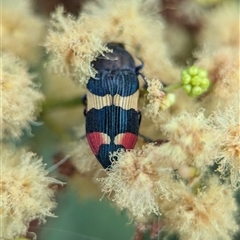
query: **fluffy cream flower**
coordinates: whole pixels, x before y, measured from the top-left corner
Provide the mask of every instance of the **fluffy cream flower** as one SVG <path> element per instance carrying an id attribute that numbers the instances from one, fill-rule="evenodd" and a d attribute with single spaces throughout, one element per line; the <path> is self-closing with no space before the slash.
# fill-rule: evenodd
<path id="1" fill-rule="evenodd" d="M 51 18 L 49 33 L 47 37 L 45 45 L 52 58 L 51 61 L 50 66 L 55 72 L 70 75 L 79 82 L 83 84 L 87 82 L 90 77 L 94 77 L 97 71 L 91 66 L 92 61 L 96 59 L 97 56 L 104 54 L 104 52 L 109 51 L 107 47 L 104 44 L 101 38 L 101 33 L 98 28 L 89 29 L 86 23 L 89 19 L 87 17 L 83 16 L 76 18 L 70 15 L 64 15 L 64 11 L 62 7 L 58 7 L 54 14 L 52 14 L 52 20 Z"/>
<path id="2" fill-rule="evenodd" d="M 1 94 L 0 108 L 1 110 L 1 134 L 0 139 L 16 138 L 20 137 L 22 133 L 22 129 L 29 128 L 29 123 L 35 120 L 38 110 L 38 105 L 43 99 L 43 95 L 37 90 L 37 86 L 32 81 L 33 77 L 27 72 L 27 68 L 24 62 L 12 56 L 5 54 L 1 56 L 2 69 L 0 82 Z"/>
<path id="3" fill-rule="evenodd" d="M 222 109 L 229 106 L 235 106 L 237 109 L 239 106 L 239 69 L 240 65 L 239 48 L 222 47 L 215 50 L 208 48 L 206 48 L 196 54 L 196 57 L 198 57 L 197 65 L 207 70 L 209 74 L 209 78 L 211 82 L 211 87 L 207 93 L 203 96 L 201 100 L 201 104 L 207 111 L 209 113 L 212 111 L 216 110 L 216 107 L 220 107 Z"/>
<path id="4" fill-rule="evenodd" d="M 20 0 L 22 1 L 14 0 L 2 0 L 1 3 L 1 19 L 0 26 L 1 30 L 0 34 L 1 40 L 1 46 L 3 51 L 11 53 L 31 63 L 35 63 L 39 60 L 41 51 L 40 46 L 42 43 L 45 33 L 44 21 L 34 13 L 31 5 L 31 1 L 27 0 Z"/>
<path id="5" fill-rule="evenodd" d="M 172 145 L 172 154 L 170 150 L 169 152 L 171 155 L 177 151 L 185 154 L 174 154 L 179 157 L 177 159 L 182 155 L 182 161 L 178 160 L 179 164 L 182 165 L 187 164 L 192 165 L 198 168 L 204 168 L 208 165 L 212 165 L 214 161 L 214 157 L 216 153 L 218 145 L 215 140 L 219 137 L 219 132 L 214 129 L 213 125 L 210 124 L 211 121 L 204 116 L 204 111 L 200 110 L 197 114 L 192 114 L 185 112 L 173 117 L 163 124 L 161 127 L 166 136 L 169 141 L 168 144 Z"/>
<path id="6" fill-rule="evenodd" d="M 71 161 L 80 173 L 84 174 L 90 172 L 96 172 L 100 169 L 102 169 L 102 168 L 95 156 L 92 152 L 88 143 L 86 139 L 82 140 L 78 140 L 80 141 L 70 143 L 66 148 L 67 148 L 67 152 L 71 157 Z"/>
<path id="7" fill-rule="evenodd" d="M 41 158 L 40 158 L 33 153 L 15 149 L 15 151 L 4 145 L 5 146 L 1 146 L 1 164 L 0 189 L 1 187 L 0 196 L 1 200 L 0 205 L 0 212 L 1 230 L 0 237 L 8 239 L 12 239 L 20 235 L 25 235 L 31 220 L 38 219 L 41 221 L 45 221 L 45 216 L 54 216 L 51 212 L 56 205 L 54 199 L 54 193 L 49 184 L 59 184 L 60 182 L 47 176 L 48 172 L 44 169 L 44 165 Z"/>
<path id="8" fill-rule="evenodd" d="M 140 219 L 151 214 L 160 214 L 158 204 L 158 198 L 168 199 L 168 198 L 172 193 L 174 186 L 171 173 L 172 168 L 162 167 L 161 164 L 161 157 L 159 154 L 158 147 L 150 143 L 140 150 L 138 149 L 125 152 L 115 152 L 111 157 L 113 161 L 112 167 L 106 172 L 107 176 L 101 179 L 102 191 L 106 194 L 110 194 L 112 199 L 120 209 L 128 209 L 133 217 Z M 118 161 L 114 160 L 118 157 Z"/>
<path id="9" fill-rule="evenodd" d="M 219 165 L 218 170 L 222 176 L 227 176 L 230 172 L 230 180 L 233 188 L 239 187 L 240 179 L 240 112 L 238 108 L 237 109 L 233 107 L 229 107 L 228 109 L 223 110 L 219 110 L 213 113 L 212 118 L 213 121 L 216 125 L 221 134 L 219 139 L 216 140 L 220 143 L 220 148 L 217 153 L 216 160 Z"/>
<path id="10" fill-rule="evenodd" d="M 199 43 L 204 45 L 208 47 L 217 49 L 225 45 L 233 47 L 238 47 L 238 49 L 240 45 L 239 38 L 240 31 L 239 18 L 239 3 L 236 1 L 226 1 L 222 4 L 219 4 L 216 8 L 212 8 L 203 18 L 203 26 L 200 35 L 197 39 L 198 39 Z"/>
<path id="11" fill-rule="evenodd" d="M 77 192 L 78 192 L 80 197 L 84 199 L 89 198 L 93 198 L 97 199 L 101 198 L 102 194 L 98 183 L 96 178 L 105 176 L 105 173 L 102 168 L 96 157 L 92 152 L 86 138 L 84 139 L 80 139 L 80 135 L 82 138 L 82 132 L 80 128 L 75 128 L 76 136 L 78 134 L 79 140 L 70 143 L 64 146 L 64 149 L 67 154 L 69 154 L 71 163 L 76 169 L 77 171 L 68 179 L 68 183 L 72 185 Z"/>
<path id="12" fill-rule="evenodd" d="M 170 93 L 168 94 L 163 92 L 163 87 L 162 83 L 158 80 L 156 79 L 150 80 L 152 81 L 147 80 L 148 85 L 147 90 L 148 91 L 147 98 L 148 103 L 147 104 L 144 108 L 144 115 L 151 118 L 153 122 L 154 122 L 157 126 L 160 120 L 159 119 L 161 116 L 162 111 L 168 108 L 173 104 L 175 103 L 175 95 Z"/>
<path id="13" fill-rule="evenodd" d="M 228 186 L 219 185 L 214 177 L 209 183 L 209 188 L 200 190 L 196 195 L 183 187 L 178 189 L 172 199 L 168 201 L 163 201 L 160 206 L 163 216 L 163 229 L 172 232 L 177 232 L 179 235 L 181 240 L 202 240 L 209 239 L 230 240 L 233 234 L 238 228 L 234 218 L 234 214 L 237 209 L 236 203 L 232 193 L 227 187 Z"/>

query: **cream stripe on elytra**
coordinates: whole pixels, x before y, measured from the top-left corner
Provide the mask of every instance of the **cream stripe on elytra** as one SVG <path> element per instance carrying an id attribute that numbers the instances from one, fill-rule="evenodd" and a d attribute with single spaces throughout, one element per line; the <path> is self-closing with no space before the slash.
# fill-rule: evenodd
<path id="1" fill-rule="evenodd" d="M 139 92 L 138 89 L 135 93 L 129 96 L 123 97 L 117 94 L 113 96 L 112 96 L 109 94 L 108 94 L 104 96 L 100 96 L 93 94 L 89 91 L 87 91 L 87 111 L 91 110 L 92 108 L 96 109 L 100 109 L 104 107 L 113 105 L 121 107 L 121 108 L 126 110 L 133 109 L 137 111 L 138 109 L 138 102 Z"/>

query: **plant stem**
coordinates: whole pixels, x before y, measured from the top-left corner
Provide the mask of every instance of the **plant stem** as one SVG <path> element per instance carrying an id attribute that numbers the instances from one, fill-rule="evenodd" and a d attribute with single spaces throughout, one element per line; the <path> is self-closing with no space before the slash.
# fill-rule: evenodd
<path id="1" fill-rule="evenodd" d="M 61 100 L 47 100 L 43 105 L 43 111 L 46 112 L 55 109 L 53 110 L 60 108 L 67 108 L 79 106 L 83 104 L 81 100 L 81 97 L 76 97 L 71 99 Z"/>
<path id="2" fill-rule="evenodd" d="M 177 82 L 177 83 L 172 84 L 163 88 L 164 91 L 168 93 L 173 91 L 181 87 L 182 85 L 182 83 L 181 82 Z"/>

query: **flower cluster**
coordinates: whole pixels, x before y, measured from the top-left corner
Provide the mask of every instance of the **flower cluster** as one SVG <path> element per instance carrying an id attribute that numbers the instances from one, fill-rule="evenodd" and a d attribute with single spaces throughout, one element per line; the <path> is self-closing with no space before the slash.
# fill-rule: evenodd
<path id="1" fill-rule="evenodd" d="M 198 114 L 191 114 L 184 112 L 170 119 L 161 127 L 170 144 L 173 145 L 168 149 L 172 149 L 172 153 L 169 150 L 169 154 L 173 154 L 176 156 L 177 165 L 180 166 L 186 164 L 191 166 L 195 166 L 200 169 L 213 164 L 214 159 L 218 150 L 219 145 L 218 141 L 212 141 L 212 139 L 219 139 L 220 134 L 211 123 L 211 120 L 206 118 L 203 110 L 199 110 Z M 174 153 L 176 148 L 178 154 Z"/>
<path id="2" fill-rule="evenodd" d="M 158 80 L 156 79 L 152 79 L 154 80 L 147 80 L 147 93 L 148 91 L 147 98 L 147 103 L 144 109 L 144 114 L 148 116 L 151 116 L 152 121 L 155 121 L 155 119 L 159 118 L 161 114 L 161 111 L 166 109 L 173 105 L 175 101 L 175 95 L 172 93 L 167 93 L 163 91 L 163 87 L 162 83 Z"/>
<path id="3" fill-rule="evenodd" d="M 36 84 L 33 81 L 33 76 L 29 74 L 26 64 L 21 60 L 12 55 L 6 54 L 2 54 L 1 58 L 2 66 L 2 75 L 0 80 L 1 94 L 1 98 L 0 107 L 2 112 L 0 122 L 1 120 L 1 133 L 0 140 L 4 139 L 19 138 L 22 134 L 22 130 L 30 127 L 29 123 L 33 122 L 36 118 L 39 111 L 39 107 L 38 107 L 43 100 L 43 95 L 39 91 Z"/>
<path id="4" fill-rule="evenodd" d="M 231 191 L 227 185 L 221 185 L 216 178 L 211 178 L 201 175 L 198 171 L 189 169 L 183 174 L 178 162 L 179 152 L 168 143 L 159 146 L 151 144 L 144 147 L 140 150 L 135 150 L 124 152 L 118 152 L 110 156 L 114 159 L 119 158 L 116 163 L 113 159 L 113 164 L 106 177 L 99 179 L 102 186 L 102 191 L 110 197 L 115 204 L 121 209 L 128 209 L 135 220 L 139 223 L 144 223 L 160 214 L 160 219 L 161 229 L 170 232 L 178 232 L 181 239 L 203 239 L 219 237 L 222 239 L 230 239 L 230 237 L 238 228 L 234 218 L 237 207 Z M 190 156 L 185 156 L 185 166 L 187 166 L 187 161 Z M 206 164 L 202 161 L 202 168 L 206 168 Z M 179 175 L 174 175 L 177 167 Z M 199 166 L 201 164 L 196 161 L 195 165 Z M 227 205 L 228 211 L 224 210 Z M 195 159 L 198 155 L 196 152 Z"/>
<path id="5" fill-rule="evenodd" d="M 207 71 L 203 69 L 200 69 L 195 66 L 192 66 L 187 69 L 182 71 L 181 74 L 182 78 L 181 79 L 181 83 L 183 84 L 183 88 L 188 95 L 194 97 L 201 95 L 201 94 L 207 90 L 210 84 L 210 82 L 208 78 L 207 77 Z"/>
<path id="6" fill-rule="evenodd" d="M 224 179 L 229 174 L 231 186 L 235 189 L 239 186 L 240 182 L 240 121 L 239 123 L 240 116 L 239 109 L 233 108 L 235 107 L 230 107 L 230 108 L 222 110 L 224 111 L 219 110 L 213 113 L 212 120 L 215 124 L 217 128 L 220 133 L 219 138 L 220 147 L 218 150 L 216 160 L 219 165 L 217 170 L 221 175 Z"/>
<path id="7" fill-rule="evenodd" d="M 39 46 L 44 35 L 44 21 L 33 12 L 31 4 L 28 0 L 19 1 L 13 0 L 6 1 L 4 0 L 1 7 L 1 26 L 2 52 L 0 57 L 1 65 L 1 75 L 0 84 L 1 96 L 0 107 L 1 111 L 0 118 L 0 142 L 1 162 L 0 169 L 1 173 L 0 178 L 0 218 L 1 226 L 0 239 L 11 239 L 26 236 L 31 221 L 38 219 L 39 223 L 44 222 L 46 217 L 53 216 L 52 210 L 56 205 L 54 198 L 54 190 L 50 187 L 61 182 L 49 177 L 42 160 L 37 154 L 18 147 L 13 145 L 17 139 L 20 143 L 20 138 L 23 134 L 24 130 L 30 130 L 30 124 L 36 120 L 41 107 L 44 97 L 39 89 L 40 85 L 34 82 L 36 75 L 30 72 L 28 64 L 36 67 L 40 57 L 40 50 Z M 29 34 L 35 31 L 37 31 L 33 34 Z"/>
<path id="8" fill-rule="evenodd" d="M 24 235 L 27 231 L 29 223 L 32 220 L 39 219 L 40 222 L 44 222 L 46 216 L 54 216 L 51 211 L 56 205 L 53 198 L 54 196 L 54 192 L 49 186 L 55 184 L 60 184 L 60 182 L 52 178 L 47 176 L 48 172 L 44 170 L 45 166 L 42 162 L 42 159 L 32 152 L 27 152 L 22 149 L 16 151 L 9 146 L 1 145 L 1 172 L 3 173 L 0 178 L 0 183 L 1 189 L 0 194 L 1 202 L 0 209 L 1 229 L 0 237 L 4 239 L 12 239 L 17 236 Z"/>
<path id="9" fill-rule="evenodd" d="M 171 169 L 167 167 L 163 168 L 159 168 L 158 162 L 161 161 L 161 156 L 158 155 L 158 148 L 152 144 L 146 146 L 141 150 L 136 150 L 124 152 L 120 151 L 115 153 L 110 157 L 113 159 L 118 159 L 118 161 L 114 162 L 109 172 L 107 172 L 107 177 L 101 179 L 102 190 L 105 194 L 109 194 L 113 193 L 112 200 L 122 209 L 128 208 L 135 218 L 140 219 L 145 218 L 153 213 L 155 214 L 159 214 L 158 198 L 168 199 L 175 187 L 174 182 L 171 186 Z"/>
<path id="10" fill-rule="evenodd" d="M 1 39 L 1 50 L 4 52 L 10 52 L 16 56 L 24 60 L 30 64 L 36 64 L 40 60 L 41 54 L 41 50 L 40 46 L 43 42 L 45 33 L 45 23 L 42 17 L 36 15 L 33 11 L 31 2 L 27 0 L 20 1 L 12 0 L 3 0 L 1 3 L 1 24 L 0 22 L 1 31 L 0 35 Z M 30 34 L 33 32 L 34 30 L 34 34 Z"/>
<path id="11" fill-rule="evenodd" d="M 87 82 L 90 77 L 94 77 L 97 71 L 91 66 L 92 61 L 96 59 L 96 57 L 100 55 L 104 55 L 104 53 L 109 51 L 99 34 L 99 30 L 97 29 L 94 31 L 89 32 L 84 23 L 90 20 L 86 17 L 79 17 L 78 19 L 74 19 L 71 15 L 64 16 L 64 9 L 60 6 L 52 16 L 51 25 L 45 46 L 48 52 L 51 53 L 52 58 L 50 64 L 54 72 L 58 73 L 60 72 L 71 76 L 79 82 L 83 84 Z"/>
<path id="12" fill-rule="evenodd" d="M 196 195 L 193 194 L 182 187 L 175 191 L 173 198 L 169 201 L 162 202 L 161 207 L 164 220 L 164 229 L 171 232 L 178 232 L 180 239 L 198 240 L 207 239 L 233 239 L 230 237 L 238 228 L 238 227 L 233 217 L 236 210 L 237 210 L 236 205 L 231 193 L 227 187 L 223 185 L 219 185 L 215 179 L 213 179 L 208 183 L 210 187 L 199 191 Z M 228 210 L 226 212 L 226 205 Z"/>

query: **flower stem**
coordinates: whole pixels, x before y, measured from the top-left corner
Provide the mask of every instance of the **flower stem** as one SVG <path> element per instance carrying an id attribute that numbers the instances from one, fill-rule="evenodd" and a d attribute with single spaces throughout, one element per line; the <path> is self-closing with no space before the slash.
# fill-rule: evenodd
<path id="1" fill-rule="evenodd" d="M 163 88 L 163 92 L 164 91 L 168 93 L 173 91 L 181 87 L 182 85 L 182 83 L 181 82 L 177 82 L 177 83 L 172 84 Z"/>
<path id="2" fill-rule="evenodd" d="M 43 105 L 43 111 L 50 111 L 54 109 L 63 108 L 69 108 L 79 106 L 83 104 L 83 103 L 80 96 L 71 99 L 61 100 L 47 100 Z"/>

